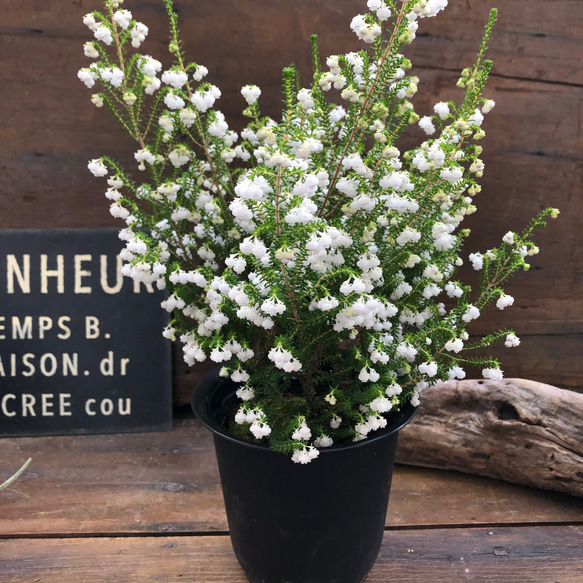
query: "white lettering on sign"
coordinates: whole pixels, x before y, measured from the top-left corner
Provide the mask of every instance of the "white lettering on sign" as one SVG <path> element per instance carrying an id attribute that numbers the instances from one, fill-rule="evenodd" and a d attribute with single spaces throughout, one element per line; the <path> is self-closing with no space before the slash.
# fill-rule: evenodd
<path id="1" fill-rule="evenodd" d="M 113 229 L 86 230 L 68 229 L 18 230 L 0 230 L 0 437 L 13 436 L 124 431 L 133 428 L 169 428 L 171 417 L 170 381 L 170 351 L 158 332 L 168 321 L 168 316 L 158 307 L 165 294 L 156 288 L 165 286 L 133 281 L 124 275 L 123 243 Z M 161 405 L 153 408 L 150 403 L 159 396 Z M 136 394 L 149 396 L 138 401 Z"/>
<path id="2" fill-rule="evenodd" d="M 71 264 L 65 262 L 65 257 L 62 253 L 51 257 L 47 254 L 41 254 L 38 258 L 38 268 L 41 294 L 50 294 L 53 290 L 60 294 L 64 294 L 67 287 L 72 286 L 74 295 L 92 294 L 95 288 L 91 285 L 93 273 L 97 274 L 93 284 L 97 283 L 103 292 L 110 295 L 120 293 L 123 287 L 125 279 L 122 274 L 122 260 L 119 255 L 115 255 L 115 279 L 111 283 L 108 277 L 108 267 L 111 259 L 108 255 L 102 254 L 97 258 L 90 254 L 77 254 L 73 255 Z M 19 259 L 15 254 L 6 254 L 6 294 L 32 294 L 31 274 L 34 268 L 30 254 L 22 254 Z M 151 284 L 134 281 L 132 285 L 134 293 L 141 293 L 143 285 L 148 293 L 154 293 L 154 288 Z M 93 264 L 98 259 L 98 264 L 96 270 L 92 269 Z"/>
<path id="3" fill-rule="evenodd" d="M 90 262 L 93 257 L 89 254 L 84 254 L 82 255 L 75 255 L 74 260 L 74 272 L 75 276 L 74 285 L 74 294 L 89 294 L 92 292 L 92 288 L 89 286 L 83 285 L 82 278 L 91 276 L 91 271 L 86 270 L 82 268 L 82 262 Z"/>
<path id="4" fill-rule="evenodd" d="M 48 316 L 12 316 L 8 321 L 6 316 L 0 316 L 0 340 L 10 339 L 13 340 L 31 340 L 35 338 L 42 339 L 57 337 L 60 340 L 68 340 L 72 335 L 70 324 L 71 320 L 71 316 L 60 316 L 56 320 Z M 99 327 L 98 320 L 92 316 L 91 325 Z M 10 332 L 7 331 L 7 325 L 9 328 Z"/>
<path id="5" fill-rule="evenodd" d="M 71 338 L 71 329 L 64 322 L 70 322 L 71 318 L 68 316 L 62 316 L 58 318 L 57 325 L 61 331 L 57 334 L 57 338 L 64 340 Z"/>
<path id="6" fill-rule="evenodd" d="M 134 279 L 133 282 L 133 289 L 134 293 L 140 293 L 141 287 L 141 285 L 144 285 L 148 293 L 154 293 L 154 289 L 151 283 L 144 282 Z"/>
<path id="7" fill-rule="evenodd" d="M 107 255 L 101 255 L 100 260 L 100 285 L 104 292 L 108 294 L 116 294 L 120 292 L 123 286 L 124 280 L 122 272 L 122 260 L 119 254 L 116 258 L 116 277 L 115 284 L 110 287 L 107 276 L 108 269 L 107 268 L 107 263 L 108 259 Z"/>
<path id="8" fill-rule="evenodd" d="M 95 416 L 99 414 L 106 416 L 116 413 L 120 415 L 131 415 L 131 398 L 118 398 L 117 403 L 117 409 L 115 409 L 115 404 L 113 400 L 108 398 L 103 399 L 98 403 L 97 399 L 92 398 L 85 401 L 85 413 L 89 416 Z"/>
<path id="9" fill-rule="evenodd" d="M 18 316 L 12 316 L 12 339 L 32 339 L 32 317 L 28 316 L 24 318 L 23 324 Z"/>
<path id="10" fill-rule="evenodd" d="M 73 414 L 72 410 L 72 393 L 43 393 L 36 395 L 25 393 L 19 396 L 12 393 L 6 393 L 0 401 L 0 415 L 8 418 L 15 417 L 71 417 Z M 91 417 L 96 416 L 126 416 L 131 415 L 131 398 L 102 399 L 89 398 L 85 400 L 83 410 L 84 414 Z"/>
<path id="11" fill-rule="evenodd" d="M 9 401 L 16 400 L 16 395 L 10 393 L 3 396 L 0 406 L 1 406 L 2 414 L 7 417 L 12 417 L 16 416 L 16 412 L 10 409 L 9 408 Z"/>
<path id="12" fill-rule="evenodd" d="M 51 377 L 58 373 L 62 376 L 79 376 L 79 357 L 78 353 L 63 353 L 59 355 L 48 352 L 39 356 L 33 353 L 0 355 L 0 377 L 15 377 L 20 376 L 27 377 L 31 377 L 38 373 L 44 377 Z"/>
<path id="13" fill-rule="evenodd" d="M 51 377 L 58 375 L 63 377 L 80 375 L 79 358 L 79 353 L 65 353 L 58 354 L 47 352 L 40 355 L 29 352 L 23 353 L 0 354 L 0 377 L 31 377 L 37 375 L 45 377 Z M 117 357 L 111 349 L 99 362 L 98 371 L 102 376 L 110 377 L 118 375 L 126 377 L 131 358 L 125 357 Z M 85 370 L 81 372 L 85 377 L 90 375 L 91 371 Z"/>
<path id="14" fill-rule="evenodd" d="M 21 270 L 14 254 L 6 255 L 7 277 L 7 294 L 14 294 L 14 277 L 16 276 L 22 293 L 27 294 L 31 294 L 30 281 L 30 254 L 23 254 L 23 266 Z"/>
<path id="15" fill-rule="evenodd" d="M 71 405 L 70 401 L 71 395 L 70 393 L 59 393 L 59 416 L 71 416 L 72 412 L 69 409 Z"/>
<path id="16" fill-rule="evenodd" d="M 64 256 L 60 254 L 56 256 L 57 269 L 48 270 L 48 255 L 43 253 L 40 257 L 40 275 L 41 283 L 40 290 L 41 294 L 48 294 L 48 278 L 53 277 L 57 278 L 57 293 L 62 294 L 64 293 Z"/>
<path id="17" fill-rule="evenodd" d="M 108 351 L 107 356 L 101 360 L 100 365 L 100 371 L 103 376 L 113 376 L 116 372 L 114 355 L 113 351 Z M 125 376 L 127 372 L 127 366 L 130 361 L 130 358 L 121 358 L 119 361 L 119 373 L 121 376 Z"/>
<path id="18" fill-rule="evenodd" d="M 85 339 L 94 339 L 98 338 L 100 334 L 99 327 L 99 319 L 94 316 L 85 316 Z"/>

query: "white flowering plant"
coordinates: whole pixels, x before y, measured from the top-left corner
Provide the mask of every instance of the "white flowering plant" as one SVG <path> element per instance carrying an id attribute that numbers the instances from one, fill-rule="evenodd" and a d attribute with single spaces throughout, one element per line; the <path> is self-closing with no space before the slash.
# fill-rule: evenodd
<path id="1" fill-rule="evenodd" d="M 172 0 L 163 0 L 169 17 L 171 63 L 166 69 L 157 58 L 138 52 L 149 30 L 116 0 L 105 0 L 105 11 L 86 14 L 84 21 L 96 38 L 85 44 L 85 54 L 94 61 L 77 75 L 90 88 L 99 83 L 100 91 L 91 97 L 96 107 L 106 105 L 137 144 L 135 170 L 129 171 L 107 156 L 88 163 L 93 175 L 107 178 L 112 215 L 124 220 L 124 275 L 168 291 L 162 306 L 172 315 L 164 336 L 182 341 L 185 361 L 191 366 L 210 357 L 237 384 L 238 410 L 233 411 L 232 430 L 237 436 L 263 443 L 303 464 L 313 460 L 322 447 L 361 439 L 387 424 L 387 415 L 408 403 L 418 406 L 421 389 L 441 380 L 465 378 L 464 365 L 478 366 L 485 378 L 502 379 L 499 361 L 481 351 L 500 341 L 510 347 L 520 343 L 513 331 L 503 329 L 471 342 L 466 328 L 492 303 L 502 310 L 514 302 L 501 286 L 515 271 L 529 268 L 525 258 L 539 252 L 532 240 L 533 231 L 559 212 L 546 208 L 521 232 L 508 232 L 498 247 L 468 257 L 481 276 L 476 290 L 456 279 L 468 230 L 459 226 L 472 213 L 485 163 L 480 160 L 483 117 L 495 104 L 482 95 L 492 63 L 485 59 L 486 46 L 497 12 L 492 11 L 474 64 L 461 73 L 462 101 L 436 103 L 431 114 L 419 117 L 411 101 L 419 85 L 402 50 L 413 41 L 420 21 L 445 9 L 448 0 L 367 0 L 367 11 L 352 18 L 351 29 L 364 42 L 362 51 L 330 56 L 322 67 L 316 37 L 312 37 L 314 80 L 303 89 L 294 66 L 283 70 L 284 109 L 279 121 L 261 115 L 258 102 L 261 88 L 249 84 L 241 89 L 248 124 L 238 135 L 216 106 L 222 91 L 204 79 L 209 72 L 203 65 L 185 61 Z M 401 153 L 397 146 L 398 137 L 410 125 L 417 123 L 428 136 L 418 147 Z"/>

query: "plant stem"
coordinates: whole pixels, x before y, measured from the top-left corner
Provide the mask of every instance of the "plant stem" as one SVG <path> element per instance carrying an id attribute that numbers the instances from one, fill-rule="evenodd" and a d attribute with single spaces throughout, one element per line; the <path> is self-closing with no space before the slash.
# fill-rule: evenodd
<path id="1" fill-rule="evenodd" d="M 26 461 L 18 471 L 12 476 L 7 480 L 4 483 L 0 484 L 0 490 L 6 488 L 12 484 L 13 482 L 17 480 L 20 475 L 24 472 L 30 463 L 32 458 L 28 458 Z"/>
<path id="2" fill-rule="evenodd" d="M 407 4 L 405 2 L 398 14 L 397 20 L 393 29 L 390 40 L 384 53 L 378 65 L 375 76 L 366 94 L 365 100 L 361 108 L 358 118 L 362 118 L 365 113 L 378 82 L 383 66 L 392 50 L 395 39 L 403 18 Z M 358 131 L 358 124 L 355 124 L 347 141 L 339 160 L 335 163 L 335 171 L 326 195 L 318 212 L 318 216 L 322 216 L 329 198 L 337 182 L 342 166 L 342 162 L 347 155 Z"/>

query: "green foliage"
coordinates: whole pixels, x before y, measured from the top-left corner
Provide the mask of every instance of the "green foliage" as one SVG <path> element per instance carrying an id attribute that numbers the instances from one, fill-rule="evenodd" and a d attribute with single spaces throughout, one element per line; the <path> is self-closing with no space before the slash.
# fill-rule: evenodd
<path id="1" fill-rule="evenodd" d="M 410 402 L 416 406 L 423 388 L 440 380 L 463 378 L 465 365 L 481 367 L 486 378 L 501 378 L 500 363 L 486 353 L 498 341 L 514 347 L 520 340 L 509 330 L 497 331 L 469 344 L 468 326 L 491 304 L 502 310 L 513 303 L 502 288 L 511 275 L 527 267 L 526 258 L 538 252 L 531 236 L 559 211 L 548 209 L 539 214 L 521 234 L 508 232 L 499 247 L 467 257 L 481 276 L 475 290 L 456 279 L 468 230 L 459 226 L 474 211 L 484 165 L 480 158 L 483 116 L 495 105 L 483 95 L 493 64 L 484 57 L 497 12 L 492 10 L 474 65 L 463 70 L 458 85 L 464 91 L 461 101 L 438 102 L 429 116 L 416 113 L 412 100 L 420 86 L 403 51 L 415 39 L 418 23 L 440 11 L 439 3 L 416 0 L 373 3 L 374 9 L 353 19 L 350 27 L 369 48 L 320 60 L 317 37 L 312 37 L 313 82 L 302 88 L 295 65 L 283 69 L 281 120 L 262 116 L 258 100 L 261 90 L 252 84 L 241 89 L 248 126 L 237 136 L 216 106 L 221 90 L 205 81 L 206 67 L 185 59 L 172 0 L 163 0 L 170 20 L 170 62 L 165 70 L 157 60 L 135 51 L 145 39 L 145 28 L 114 0 L 106 0 L 104 13 L 93 12 L 84 19 L 99 41 L 86 44 L 86 53 L 97 61 L 78 75 L 89 87 L 99 81 L 102 91 L 91 98 L 96 105 L 105 105 L 135 142 L 137 171 L 125 169 L 108 156 L 90 162 L 89 167 L 98 176 L 108 175 L 112 214 L 124 220 L 124 271 L 133 278 L 166 288 L 170 294 L 162 306 L 172 314 L 166 337 L 182 340 L 187 364 L 212 358 L 239 387 L 240 406 L 234 417 L 234 434 L 263 442 L 304 464 L 330 443 L 360 439 L 386 424 L 386 415 Z M 415 123 L 427 134 L 418 146 L 402 153 L 397 146 L 402 133 Z"/>

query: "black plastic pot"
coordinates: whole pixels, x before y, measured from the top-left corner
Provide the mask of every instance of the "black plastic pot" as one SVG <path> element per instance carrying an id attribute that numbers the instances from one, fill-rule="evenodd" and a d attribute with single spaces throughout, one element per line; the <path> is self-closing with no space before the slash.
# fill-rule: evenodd
<path id="1" fill-rule="evenodd" d="M 319 458 L 306 465 L 293 463 L 288 456 L 278 454 L 263 446 L 243 442 L 229 435 L 223 425 L 235 402 L 235 385 L 227 379 L 221 379 L 216 368 L 204 378 L 195 389 L 192 399 L 193 410 L 202 423 L 213 432 L 232 544 L 237 557 L 251 583 L 361 583 L 373 566 L 381 546 L 399 430 L 410 421 L 416 409 L 409 405 L 389 420 L 388 426 L 367 439 L 353 444 L 321 449 Z"/>

